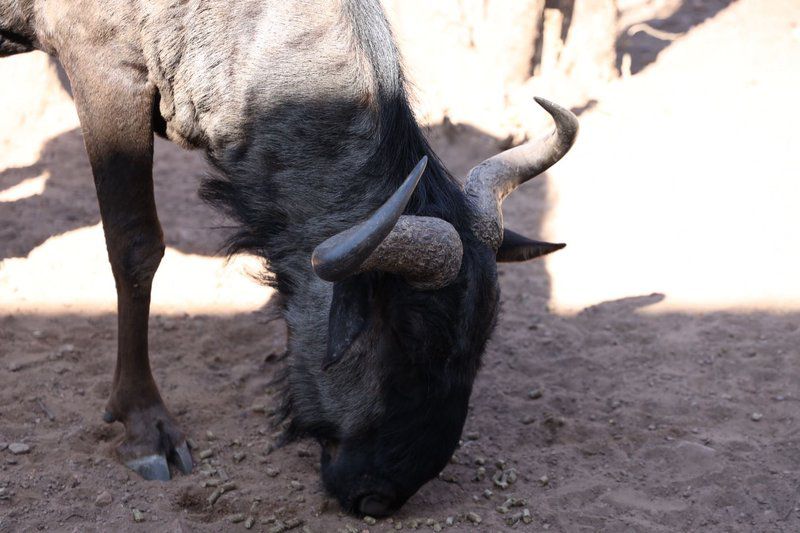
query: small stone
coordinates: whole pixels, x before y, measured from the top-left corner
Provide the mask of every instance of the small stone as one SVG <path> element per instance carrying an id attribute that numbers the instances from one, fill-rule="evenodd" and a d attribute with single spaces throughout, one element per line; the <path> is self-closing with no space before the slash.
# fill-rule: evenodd
<path id="1" fill-rule="evenodd" d="M 237 482 L 230 481 L 225 483 L 221 486 L 221 490 L 225 492 L 236 490 L 238 487 L 236 483 Z"/>
<path id="2" fill-rule="evenodd" d="M 652 431 L 657 429 L 655 424 L 651 424 L 649 425 L 648 426 L 648 430 Z"/>
<path id="3" fill-rule="evenodd" d="M 526 509 L 523 509 L 521 518 L 522 520 L 525 524 L 529 524 L 531 523 L 533 519 L 529 509 L 525 508 Z"/>
<path id="4" fill-rule="evenodd" d="M 432 527 L 432 530 L 435 532 L 441 532 L 443 529 L 442 525 L 440 523 L 436 522 L 435 522 Z"/>
<path id="5" fill-rule="evenodd" d="M 251 529 L 253 526 L 255 522 L 255 518 L 252 516 L 248 516 L 244 524 L 245 529 Z"/>
<path id="6" fill-rule="evenodd" d="M 102 507 L 106 506 L 111 504 L 113 500 L 112 495 L 107 491 L 103 491 L 96 497 L 95 501 L 95 505 Z"/>
<path id="7" fill-rule="evenodd" d="M 214 455 L 214 451 L 211 449 L 205 449 L 199 453 L 198 457 L 202 460 L 208 459 Z"/>
<path id="8" fill-rule="evenodd" d="M 276 477 L 281 473 L 278 469 L 270 467 L 269 466 L 266 470 L 266 474 L 270 477 Z"/>
<path id="9" fill-rule="evenodd" d="M 216 436 L 215 435 L 212 431 L 209 430 L 206 432 L 206 436 L 207 440 L 211 441 L 216 440 Z"/>
<path id="10" fill-rule="evenodd" d="M 530 425 L 536 421 L 536 417 L 534 415 L 528 414 L 523 416 L 521 420 L 522 424 L 526 425 Z"/>
<path id="11" fill-rule="evenodd" d="M 486 474 L 486 468 L 482 466 L 481 466 L 477 468 L 474 478 L 473 476 L 473 481 L 477 482 L 481 481 L 485 478 Z"/>
<path id="12" fill-rule="evenodd" d="M 29 453 L 31 449 L 29 445 L 22 443 L 12 443 L 7 446 L 10 452 L 15 455 L 20 455 Z"/>
<path id="13" fill-rule="evenodd" d="M 254 413 L 258 413 L 262 414 L 266 413 L 266 407 L 262 404 L 254 404 L 251 408 L 251 409 Z"/>
<path id="14" fill-rule="evenodd" d="M 139 510 L 135 508 L 132 509 L 133 518 L 134 522 L 140 523 L 144 521 L 145 519 L 144 514 Z"/>
<path id="15" fill-rule="evenodd" d="M 420 521 L 417 519 L 411 519 L 407 521 L 405 525 L 409 528 L 412 529 L 418 529 L 420 526 Z"/>
<path id="16" fill-rule="evenodd" d="M 517 524 L 521 519 L 522 517 L 522 513 L 515 513 L 505 518 L 504 521 L 508 526 L 513 526 Z"/>
<path id="17" fill-rule="evenodd" d="M 542 486 L 546 486 L 549 485 L 549 477 L 546 475 L 544 475 L 539 478 L 539 481 Z"/>
<path id="18" fill-rule="evenodd" d="M 528 392 L 528 398 L 532 400 L 540 399 L 543 396 L 543 392 L 539 389 L 534 389 Z"/>
<path id="19" fill-rule="evenodd" d="M 242 513 L 236 513 L 236 514 L 229 516 L 228 519 L 231 523 L 239 523 L 244 521 L 246 516 Z"/>
<path id="20" fill-rule="evenodd" d="M 304 489 L 304 485 L 298 481 L 294 480 L 293 479 L 290 483 L 290 487 L 294 490 L 298 491 Z"/>
<path id="21" fill-rule="evenodd" d="M 473 441 L 478 440 L 480 437 L 480 433 L 476 432 L 469 432 L 465 434 L 465 438 L 468 440 Z"/>
<path id="22" fill-rule="evenodd" d="M 246 453 L 242 452 L 235 452 L 233 456 L 233 460 L 235 463 L 239 463 L 243 461 L 246 457 Z"/>
<path id="23" fill-rule="evenodd" d="M 469 520 L 472 524 L 477 525 L 481 523 L 482 522 L 482 518 L 477 513 L 473 512 L 469 512 L 466 516 L 467 520 Z"/>
<path id="24" fill-rule="evenodd" d="M 483 493 L 484 498 L 489 499 L 493 496 L 493 491 L 490 489 L 485 489 Z"/>
<path id="25" fill-rule="evenodd" d="M 763 416 L 763 414 L 761 413 L 755 412 L 751 414 L 751 420 L 756 422 L 762 420 Z"/>
<path id="26" fill-rule="evenodd" d="M 449 527 L 454 525 L 455 521 L 454 517 L 452 516 L 448 516 L 445 521 L 445 524 Z"/>
<path id="27" fill-rule="evenodd" d="M 364 516 L 364 518 L 363 519 L 366 524 L 370 525 L 374 525 L 378 522 L 377 521 L 374 517 L 370 516 Z"/>
<path id="28" fill-rule="evenodd" d="M 492 480 L 495 486 L 502 489 L 506 489 L 517 480 L 517 471 L 513 468 L 506 470 L 500 470 L 493 476 Z"/>
<path id="29" fill-rule="evenodd" d="M 197 445 L 195 441 L 191 438 L 187 438 L 186 440 L 187 446 L 191 449 L 197 449 Z"/>

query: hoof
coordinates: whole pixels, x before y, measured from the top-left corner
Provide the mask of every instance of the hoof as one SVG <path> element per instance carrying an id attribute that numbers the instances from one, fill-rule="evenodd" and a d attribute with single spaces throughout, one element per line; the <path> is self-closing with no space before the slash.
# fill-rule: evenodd
<path id="1" fill-rule="evenodd" d="M 184 442 L 176 447 L 170 457 L 170 462 L 178 468 L 183 474 L 187 474 L 191 473 L 193 466 L 193 461 L 187 443 Z"/>
<path id="2" fill-rule="evenodd" d="M 147 480 L 153 480 L 166 481 L 170 480 L 170 473 L 168 464 L 166 458 L 160 455 L 151 455 L 134 459 L 125 463 L 127 467 L 136 472 L 142 477 Z"/>
<path id="3" fill-rule="evenodd" d="M 170 466 L 184 474 L 190 474 L 194 464 L 183 433 L 163 406 L 163 404 L 157 404 L 149 408 L 129 412 L 122 418 L 126 427 L 126 435 L 117 447 L 118 456 L 122 463 L 145 479 L 150 480 L 168 481 L 171 477 Z"/>

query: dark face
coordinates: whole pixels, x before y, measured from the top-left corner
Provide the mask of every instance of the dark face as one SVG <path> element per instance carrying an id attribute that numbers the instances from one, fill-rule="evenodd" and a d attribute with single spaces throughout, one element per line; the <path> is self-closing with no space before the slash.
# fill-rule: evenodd
<path id="1" fill-rule="evenodd" d="M 465 264 L 458 281 L 450 287 L 433 291 L 416 291 L 401 280 L 384 276 L 359 276 L 335 286 L 330 318 L 326 373 L 357 359 L 381 368 L 376 402 L 381 403 L 380 415 L 361 424 L 349 424 L 347 431 L 342 424 L 323 425 L 311 432 L 322 445 L 322 479 L 327 491 L 336 497 L 344 509 L 352 513 L 377 517 L 386 516 L 395 511 L 425 483 L 436 476 L 446 465 L 458 443 L 466 416 L 471 388 L 484 346 L 494 324 L 498 295 L 493 258 L 486 262 Z M 359 417 L 355 411 L 349 418 Z"/>

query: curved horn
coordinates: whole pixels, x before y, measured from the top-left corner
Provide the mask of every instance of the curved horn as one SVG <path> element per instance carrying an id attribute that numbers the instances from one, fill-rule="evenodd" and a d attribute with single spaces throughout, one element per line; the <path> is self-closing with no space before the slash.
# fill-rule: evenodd
<path id="1" fill-rule="evenodd" d="M 459 272 L 463 249 L 459 235 L 449 222 L 436 218 L 406 215 L 401 216 L 426 167 L 428 157 L 423 157 L 395 193 L 365 221 L 333 236 L 317 246 L 312 255 L 312 265 L 316 274 L 324 280 L 334 282 L 360 272 L 379 270 L 402 275 L 413 286 L 420 289 L 433 289 L 449 284 Z"/>
<path id="2" fill-rule="evenodd" d="M 535 101 L 551 115 L 555 123 L 555 131 L 543 139 L 526 143 L 498 154 L 486 160 L 475 167 L 469 173 L 465 187 L 465 192 L 470 198 L 476 211 L 476 215 L 473 230 L 476 236 L 496 251 L 502 242 L 503 232 L 502 201 L 520 185 L 542 173 L 561 159 L 573 145 L 578 132 L 578 121 L 574 114 L 554 103 L 536 96 Z"/>

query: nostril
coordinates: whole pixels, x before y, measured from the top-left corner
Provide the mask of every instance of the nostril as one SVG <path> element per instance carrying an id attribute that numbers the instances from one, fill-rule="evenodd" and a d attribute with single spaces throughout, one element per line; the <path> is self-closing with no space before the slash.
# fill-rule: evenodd
<path id="1" fill-rule="evenodd" d="M 378 495 L 373 494 L 362 497 L 358 506 L 361 514 L 371 516 L 377 518 L 385 517 L 391 514 L 391 507 L 389 503 L 386 499 Z"/>

